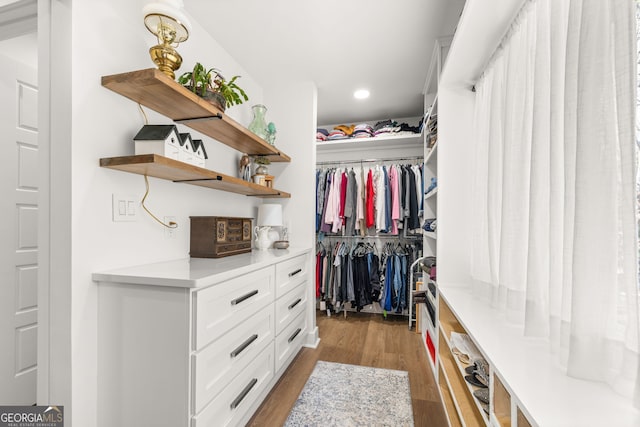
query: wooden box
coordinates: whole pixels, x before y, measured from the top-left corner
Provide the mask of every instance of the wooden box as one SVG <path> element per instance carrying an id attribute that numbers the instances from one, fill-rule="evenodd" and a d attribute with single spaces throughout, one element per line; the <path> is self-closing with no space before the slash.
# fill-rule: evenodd
<path id="1" fill-rule="evenodd" d="M 217 258 L 249 252 L 251 251 L 252 237 L 252 233 L 251 218 L 224 217 L 206 216 L 191 216 L 190 242 L 190 256 L 198 258 Z"/>

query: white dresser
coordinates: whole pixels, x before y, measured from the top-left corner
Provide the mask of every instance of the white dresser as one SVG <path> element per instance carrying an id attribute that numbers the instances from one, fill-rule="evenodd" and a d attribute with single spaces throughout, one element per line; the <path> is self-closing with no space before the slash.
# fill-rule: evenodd
<path id="1" fill-rule="evenodd" d="M 99 285 L 98 324 L 98 426 L 136 426 L 199 427 L 244 425 L 249 419 L 305 342 L 309 331 L 308 318 L 311 292 L 308 249 L 255 252 L 218 259 L 184 259 L 93 274 L 93 278 Z"/>

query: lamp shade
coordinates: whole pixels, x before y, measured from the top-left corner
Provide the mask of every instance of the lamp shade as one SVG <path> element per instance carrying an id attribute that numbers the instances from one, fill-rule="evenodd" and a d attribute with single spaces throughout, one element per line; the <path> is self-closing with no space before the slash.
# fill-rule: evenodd
<path id="1" fill-rule="evenodd" d="M 183 4 L 182 0 L 154 0 L 156 1 L 146 4 L 143 8 L 144 22 L 148 29 L 157 36 L 160 31 L 160 24 L 169 25 L 175 32 L 175 38 L 172 42 L 179 43 L 187 40 L 189 32 L 191 31 L 191 24 L 187 16 L 183 10 Z"/>
<path id="2" fill-rule="evenodd" d="M 282 226 L 283 222 L 282 211 L 282 206 L 278 204 L 264 204 L 259 206 L 258 211 L 257 225 L 261 227 L 264 226 Z"/>

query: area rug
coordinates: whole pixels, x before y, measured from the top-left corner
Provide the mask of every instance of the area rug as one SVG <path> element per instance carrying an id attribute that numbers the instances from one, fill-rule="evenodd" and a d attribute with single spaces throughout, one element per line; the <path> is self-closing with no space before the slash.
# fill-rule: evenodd
<path id="1" fill-rule="evenodd" d="M 286 427 L 310 426 L 394 426 L 414 426 L 408 372 L 328 362 L 318 361 L 311 375 L 307 381 L 285 423 Z"/>

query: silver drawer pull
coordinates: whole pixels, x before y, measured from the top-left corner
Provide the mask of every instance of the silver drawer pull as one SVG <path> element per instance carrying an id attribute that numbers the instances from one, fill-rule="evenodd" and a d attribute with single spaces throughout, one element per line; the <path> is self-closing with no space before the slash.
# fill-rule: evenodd
<path id="1" fill-rule="evenodd" d="M 231 301 L 231 305 L 236 305 L 254 296 L 259 292 L 258 290 L 254 290 L 242 296 Z"/>
<path id="2" fill-rule="evenodd" d="M 241 352 L 242 352 L 252 343 L 259 337 L 257 336 L 259 335 L 255 334 L 250 337 L 234 350 L 230 353 L 230 357 L 233 358 L 237 357 Z"/>
<path id="3" fill-rule="evenodd" d="M 290 310 L 292 309 L 302 301 L 301 297 L 300 299 L 299 297 L 295 302 L 288 306 L 289 311 Z"/>
<path id="4" fill-rule="evenodd" d="M 290 277 L 294 276 L 302 272 L 302 269 L 298 269 L 288 274 L 289 278 Z"/>
<path id="5" fill-rule="evenodd" d="M 297 336 L 301 331 L 301 328 L 298 328 L 292 335 L 288 340 L 288 343 L 291 343 Z"/>
<path id="6" fill-rule="evenodd" d="M 233 401 L 230 406 L 231 409 L 235 409 L 242 401 L 255 385 L 258 381 L 258 379 L 257 378 L 253 378 L 242 391 Z"/>

